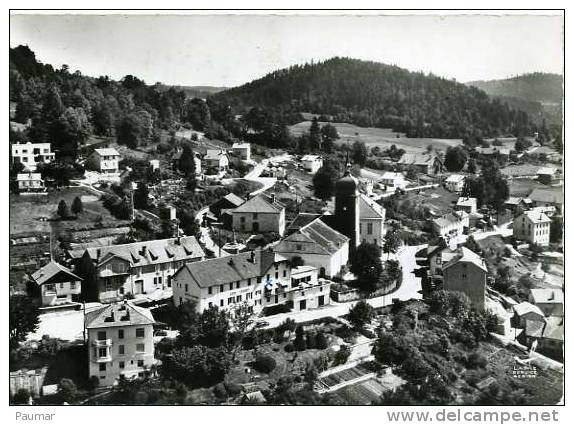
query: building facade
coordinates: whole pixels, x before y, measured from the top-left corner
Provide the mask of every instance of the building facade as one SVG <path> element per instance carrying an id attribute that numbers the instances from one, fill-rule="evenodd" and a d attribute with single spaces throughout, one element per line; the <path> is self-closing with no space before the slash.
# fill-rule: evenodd
<path id="1" fill-rule="evenodd" d="M 50 143 L 33 143 L 30 142 L 26 143 L 16 143 L 11 145 L 12 163 L 22 163 L 26 171 L 32 172 L 36 171 L 37 165 L 39 163 L 49 163 L 55 160 L 55 153 L 52 153 Z"/>
<path id="2" fill-rule="evenodd" d="M 465 176 L 463 175 L 457 174 L 453 174 L 446 179 L 445 182 L 446 189 L 452 192 L 461 192 L 463 189 L 465 180 Z"/>
<path id="3" fill-rule="evenodd" d="M 385 186 L 385 190 L 394 189 L 403 189 L 409 184 L 405 179 L 404 175 L 402 173 L 394 172 L 385 172 L 382 176 L 379 181 L 381 185 Z"/>
<path id="4" fill-rule="evenodd" d="M 154 355 L 153 328 L 155 321 L 151 312 L 147 309 L 135 306 L 126 302 L 100 307 L 86 313 L 85 318 L 85 326 L 87 334 L 89 365 L 89 377 L 94 376 L 98 378 L 100 386 L 107 387 L 114 385 L 121 376 L 128 378 L 140 378 L 145 376 L 155 362 Z"/>
<path id="5" fill-rule="evenodd" d="M 285 231 L 285 207 L 275 199 L 274 194 L 269 198 L 264 195 L 257 195 L 231 211 L 232 217 L 233 229 L 240 232 L 245 233 L 275 232 L 282 236 Z"/>
<path id="6" fill-rule="evenodd" d="M 18 185 L 18 189 L 20 193 L 40 193 L 46 191 L 45 185 L 40 173 L 21 173 L 17 175 L 16 180 Z"/>
<path id="7" fill-rule="evenodd" d="M 544 213 L 536 211 L 526 211 L 514 219 L 513 227 L 513 235 L 516 239 L 523 240 L 542 246 L 548 246 L 550 241 L 550 229 L 551 219 Z"/>
<path id="8" fill-rule="evenodd" d="M 233 155 L 245 161 L 250 161 L 251 159 L 251 147 L 250 143 L 235 143 L 232 145 L 232 149 Z"/>
<path id="9" fill-rule="evenodd" d="M 94 170 L 99 172 L 103 174 L 115 174 L 119 173 L 119 164 L 121 157 L 117 150 L 113 148 L 101 148 L 99 149 L 95 149 L 89 159 L 91 165 Z"/>
<path id="10" fill-rule="evenodd" d="M 467 213 L 463 211 L 455 211 L 455 212 L 447 214 L 433 220 L 432 224 L 434 229 L 438 235 L 444 238 L 449 239 L 463 234 L 465 228 L 469 228 L 469 218 Z"/>
<path id="11" fill-rule="evenodd" d="M 467 248 L 463 247 L 458 250 L 457 255 L 443 266 L 443 289 L 450 291 L 456 291 L 461 292 L 468 296 L 473 306 L 480 310 L 484 310 L 486 297 L 486 281 L 487 269 L 485 264 L 481 257 Z"/>
<path id="12" fill-rule="evenodd" d="M 71 251 L 69 253 L 75 264 L 74 271 L 84 279 L 84 296 L 88 301 L 113 302 L 124 299 L 128 296 L 153 293 L 158 290 L 166 290 L 172 287 L 171 279 L 175 272 L 187 262 L 201 261 L 204 257 L 204 252 L 194 236 L 187 237 L 148 241 Z"/>
<path id="13" fill-rule="evenodd" d="M 321 156 L 315 155 L 304 155 L 301 160 L 304 170 L 312 174 L 315 174 L 323 165 L 323 159 Z"/>
<path id="14" fill-rule="evenodd" d="M 42 307 L 48 307 L 62 305 L 80 301 L 82 279 L 67 268 L 53 260 L 32 274 L 31 276 L 37 287 L 34 295 L 39 297 Z"/>
<path id="15" fill-rule="evenodd" d="M 385 227 L 384 227 L 386 211 L 383 207 L 363 194 L 360 194 L 359 203 L 359 235 L 360 243 L 369 243 L 383 246 L 382 245 L 385 232 Z"/>
<path id="16" fill-rule="evenodd" d="M 206 168 L 214 168 L 219 170 L 223 170 L 229 168 L 229 158 L 226 152 L 222 149 L 211 149 L 207 150 L 206 154 L 203 159 Z"/>

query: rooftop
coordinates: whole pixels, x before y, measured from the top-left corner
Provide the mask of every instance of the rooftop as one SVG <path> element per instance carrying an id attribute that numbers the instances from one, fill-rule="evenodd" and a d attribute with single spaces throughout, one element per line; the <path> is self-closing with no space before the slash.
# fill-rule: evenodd
<path id="1" fill-rule="evenodd" d="M 150 310 L 140 307 L 135 306 L 127 301 L 122 303 L 110 304 L 97 308 L 86 313 L 85 318 L 86 329 L 102 328 L 138 325 L 153 325 L 155 321 Z"/>
<path id="2" fill-rule="evenodd" d="M 211 160 L 209 159 L 215 160 L 219 160 L 220 156 L 225 155 L 226 155 L 226 152 L 224 150 L 220 149 L 208 149 L 204 158 L 204 159 Z"/>
<path id="3" fill-rule="evenodd" d="M 312 220 L 284 239 L 275 247 L 277 251 L 291 252 L 291 249 L 287 247 L 288 243 L 294 243 L 299 242 L 304 246 L 305 250 L 301 252 L 302 255 L 309 254 L 331 255 L 340 250 L 343 245 L 350 239 L 332 228 L 322 220 L 322 217 L 317 217 Z M 294 223 L 299 219 L 295 218 Z"/>
<path id="4" fill-rule="evenodd" d="M 232 211 L 235 213 L 279 213 L 284 210 L 284 206 L 277 201 L 273 201 L 266 196 L 262 194 L 260 194 L 248 200 L 241 205 Z"/>
<path id="5" fill-rule="evenodd" d="M 115 148 L 98 148 L 93 150 L 101 156 L 121 156 Z"/>
<path id="6" fill-rule="evenodd" d="M 529 220 L 530 221 L 535 224 L 546 223 L 550 223 L 551 219 L 544 213 L 538 210 L 530 210 L 524 212 L 522 216 L 526 216 Z M 519 219 L 520 217 L 516 218 Z"/>
<path id="7" fill-rule="evenodd" d="M 287 261 L 287 259 L 279 254 L 269 250 L 258 250 L 197 262 L 188 263 L 176 273 L 178 274 L 186 272 L 192 281 L 200 287 L 206 287 L 259 277 L 264 275 L 274 263 L 278 262 Z"/>
<path id="8" fill-rule="evenodd" d="M 446 182 L 453 183 L 457 183 L 461 182 L 465 180 L 465 176 L 463 175 L 457 174 L 453 174 L 446 179 Z"/>
<path id="9" fill-rule="evenodd" d="M 564 302 L 564 294 L 561 290 L 557 289 L 545 288 L 534 288 L 530 290 L 530 295 L 535 305 L 536 304 L 544 304 L 553 303 L 560 304 Z"/>
<path id="10" fill-rule="evenodd" d="M 485 272 L 487 272 L 487 269 L 482 257 L 465 247 L 462 247 L 455 250 L 455 256 L 443 266 L 443 270 L 448 268 L 455 264 L 461 263 L 461 262 L 474 264 Z"/>
<path id="11" fill-rule="evenodd" d="M 423 153 L 406 153 L 399 159 L 398 164 L 415 165 L 431 165 L 435 159 L 439 159 L 435 155 L 431 154 Z"/>
<path id="12" fill-rule="evenodd" d="M 540 310 L 540 308 L 535 305 L 525 301 L 513 306 L 513 308 L 517 315 L 521 316 L 528 313 L 535 313 L 539 315 L 540 316 L 544 317 L 544 313 Z"/>
<path id="13" fill-rule="evenodd" d="M 361 193 L 359 199 L 359 213 L 360 219 L 368 218 L 377 219 L 382 219 L 384 220 L 386 212 L 384 208 L 364 194 Z"/>
<path id="14" fill-rule="evenodd" d="M 541 202 L 559 204 L 564 204 L 563 196 L 564 196 L 562 187 L 555 188 L 537 188 L 533 190 L 529 197 L 532 201 L 537 202 Z"/>
<path id="15" fill-rule="evenodd" d="M 477 199 L 472 197 L 459 197 L 457 201 L 457 206 L 475 206 L 476 208 L 477 203 Z"/>
<path id="16" fill-rule="evenodd" d="M 81 281 L 82 279 L 74 274 L 71 270 L 65 267 L 54 261 L 50 261 L 49 263 L 42 267 L 31 275 L 32 279 L 39 285 L 41 285 L 48 282 L 62 272 L 62 276 L 58 277 L 58 282 L 71 281 Z"/>
<path id="17" fill-rule="evenodd" d="M 17 181 L 29 181 L 34 180 L 32 181 L 42 180 L 41 174 L 39 173 L 20 173 L 18 174 L 17 175 Z"/>

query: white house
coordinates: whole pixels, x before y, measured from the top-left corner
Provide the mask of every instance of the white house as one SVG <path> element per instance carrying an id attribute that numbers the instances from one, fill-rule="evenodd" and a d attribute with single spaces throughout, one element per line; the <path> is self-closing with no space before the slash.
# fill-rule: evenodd
<path id="1" fill-rule="evenodd" d="M 469 228 L 469 218 L 467 213 L 463 211 L 455 211 L 455 212 L 447 214 L 433 220 L 432 224 L 437 234 L 445 238 L 455 237 L 463 234 L 464 228 Z"/>
<path id="2" fill-rule="evenodd" d="M 55 155 L 51 150 L 51 143 L 34 143 L 29 142 L 25 143 L 16 143 L 11 145 L 12 163 L 22 163 L 27 171 L 32 172 L 36 171 L 37 165 L 39 163 L 49 163 L 55 160 Z"/>
<path id="3" fill-rule="evenodd" d="M 319 276 L 324 276 L 331 277 L 337 275 L 347 263 L 349 258 L 349 238 L 335 230 L 324 222 L 319 215 L 311 214 L 299 214 L 289 228 L 290 234 L 279 242 L 274 248 L 275 251 L 290 259 L 299 257 L 303 260 L 305 265 L 313 266 L 319 270 Z"/>
<path id="4" fill-rule="evenodd" d="M 232 221 L 233 229 L 245 233 L 275 232 L 282 236 L 285 230 L 285 207 L 275 199 L 274 194 L 269 198 L 262 194 L 254 197 L 248 200 L 233 210 L 232 211 Z"/>
<path id="5" fill-rule="evenodd" d="M 551 220 L 545 213 L 534 210 L 535 211 L 526 211 L 515 219 L 513 225 L 513 236 L 518 239 L 529 241 L 529 242 L 543 246 L 549 246 L 550 237 L 550 228 Z"/>
<path id="6" fill-rule="evenodd" d="M 98 377 L 99 385 L 103 387 L 109 387 L 115 384 L 120 376 L 128 378 L 142 378 L 147 375 L 155 362 L 154 355 L 153 328 L 155 321 L 151 312 L 147 309 L 135 306 L 127 302 L 108 305 L 86 312 L 84 322 L 87 333 L 89 365 L 89 377 Z"/>
<path id="7" fill-rule="evenodd" d="M 385 172 L 380 179 L 380 184 L 385 186 L 386 189 L 403 189 L 409 184 L 405 179 L 404 174 L 397 172 Z"/>
<path id="8" fill-rule="evenodd" d="M 468 214 L 473 214 L 477 212 L 477 199 L 472 197 L 459 197 L 455 206 L 455 210 L 460 211 L 464 211 Z"/>
<path id="9" fill-rule="evenodd" d="M 244 143 L 234 143 L 232 146 L 232 151 L 233 155 L 241 159 L 246 161 L 250 161 L 251 159 L 251 147 L 250 143 Z"/>
<path id="10" fill-rule="evenodd" d="M 465 176 L 464 175 L 456 174 L 451 174 L 445 181 L 446 189 L 452 192 L 461 192 L 463 189 L 464 184 L 465 180 Z"/>
<path id="11" fill-rule="evenodd" d="M 19 192 L 24 194 L 29 193 L 37 193 L 46 191 L 45 185 L 40 173 L 19 173 L 16 178 Z"/>
<path id="12" fill-rule="evenodd" d="M 79 297 L 81 292 L 81 285 L 82 279 L 74 274 L 71 270 L 54 261 L 53 260 L 32 274 L 31 277 L 38 287 L 42 307 L 51 306 L 55 306 L 79 301 Z"/>
<path id="13" fill-rule="evenodd" d="M 203 159 L 205 164 L 206 168 L 215 168 L 219 170 L 227 169 L 229 165 L 229 159 L 227 153 L 222 149 L 208 149 Z"/>
<path id="14" fill-rule="evenodd" d="M 303 168 L 308 172 L 312 174 L 316 173 L 323 165 L 323 159 L 321 156 L 308 154 L 308 155 L 303 156 L 301 160 L 302 162 Z"/>
<path id="15" fill-rule="evenodd" d="M 117 174 L 119 171 L 119 163 L 121 159 L 120 155 L 115 148 L 97 148 L 90 156 L 89 161 L 92 168 L 99 172 L 103 174 Z"/>
<path id="16" fill-rule="evenodd" d="M 359 238 L 361 243 L 365 242 L 374 244 L 381 245 L 383 240 L 385 231 L 384 226 L 386 212 L 384 208 L 364 194 L 361 193 L 359 199 Z"/>

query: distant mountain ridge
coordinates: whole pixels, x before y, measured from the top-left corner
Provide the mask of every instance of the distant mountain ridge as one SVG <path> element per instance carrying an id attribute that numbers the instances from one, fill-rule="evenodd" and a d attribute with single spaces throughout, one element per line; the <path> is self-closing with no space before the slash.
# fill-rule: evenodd
<path id="1" fill-rule="evenodd" d="M 492 99 L 482 90 L 436 76 L 410 71 L 391 65 L 348 58 L 335 57 L 322 62 L 298 65 L 275 71 L 257 80 L 213 95 L 213 100 L 232 106 L 238 113 L 245 112 L 252 107 L 260 107 L 278 116 L 302 112 L 331 115 L 334 121 L 350 123 L 364 127 L 392 128 L 411 137 L 461 138 L 472 131 L 491 136 L 532 132 L 532 124 L 527 113 Z"/>
<path id="2" fill-rule="evenodd" d="M 484 91 L 491 96 L 495 96 L 512 97 L 537 102 L 544 103 L 548 102 L 553 103 L 561 103 L 563 95 L 562 80 L 562 76 L 558 74 L 546 73 L 529 73 L 505 79 L 474 81 L 465 83 L 466 85 L 476 87 Z"/>
<path id="3" fill-rule="evenodd" d="M 228 87 L 206 86 L 189 86 L 173 85 L 173 86 L 162 84 L 162 88 L 165 88 L 166 90 L 171 87 L 177 90 L 185 93 L 186 97 L 191 98 L 206 98 L 211 95 L 215 94 L 228 89 Z"/>

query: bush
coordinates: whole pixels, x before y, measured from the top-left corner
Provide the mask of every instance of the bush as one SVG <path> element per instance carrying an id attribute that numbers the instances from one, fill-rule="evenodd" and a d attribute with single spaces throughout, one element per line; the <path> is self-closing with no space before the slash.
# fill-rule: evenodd
<path id="1" fill-rule="evenodd" d="M 328 347 L 328 342 L 327 338 L 323 332 L 318 332 L 315 339 L 315 344 L 317 349 L 321 349 L 321 350 L 329 348 Z"/>
<path id="2" fill-rule="evenodd" d="M 297 351 L 303 351 L 307 349 L 307 344 L 306 342 L 304 329 L 301 325 L 296 328 L 296 337 L 294 341 L 294 346 Z"/>
<path id="3" fill-rule="evenodd" d="M 313 333 L 309 332 L 306 336 L 306 345 L 308 349 L 312 349 L 316 348 L 316 335 Z"/>
<path id="4" fill-rule="evenodd" d="M 258 355 L 253 366 L 255 370 L 265 373 L 269 373 L 274 370 L 276 366 L 276 362 L 274 358 L 268 355 Z"/>
<path id="5" fill-rule="evenodd" d="M 335 353 L 334 360 L 334 365 L 338 365 L 345 364 L 350 356 L 351 352 L 350 346 L 346 345 L 342 345 L 339 350 Z"/>
<path id="6" fill-rule="evenodd" d="M 13 403 L 17 405 L 27 405 L 29 402 L 31 396 L 29 391 L 24 388 L 20 388 L 16 393 L 13 398 Z"/>
<path id="7" fill-rule="evenodd" d="M 294 352 L 295 350 L 295 345 L 294 347 L 293 343 L 289 343 L 285 345 L 284 350 L 289 353 Z"/>
<path id="8" fill-rule="evenodd" d="M 290 312 L 292 310 L 291 309 L 288 305 L 284 304 L 279 304 L 277 305 L 265 307 L 263 308 L 262 312 L 264 316 L 269 316 L 277 314 L 286 313 Z"/>
<path id="9" fill-rule="evenodd" d="M 466 361 L 466 366 L 471 369 L 484 368 L 486 367 L 487 363 L 487 359 L 482 355 L 476 352 L 472 352 L 468 357 Z"/>

